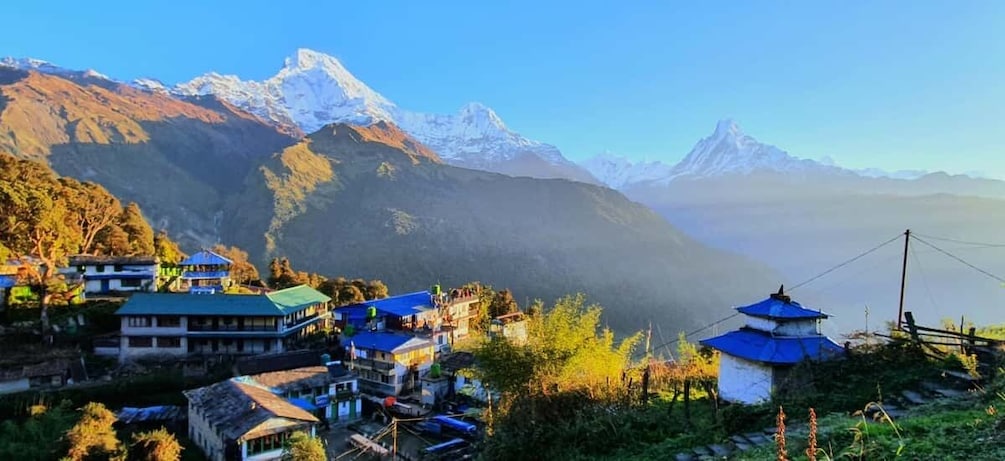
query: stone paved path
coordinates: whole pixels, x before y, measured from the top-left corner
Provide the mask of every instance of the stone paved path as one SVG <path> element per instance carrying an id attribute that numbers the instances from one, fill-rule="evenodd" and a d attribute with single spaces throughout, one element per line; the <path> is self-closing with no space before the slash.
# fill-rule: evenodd
<path id="1" fill-rule="evenodd" d="M 884 412 L 895 421 L 908 415 L 910 407 L 938 400 L 964 398 L 976 394 L 971 391 L 960 390 L 959 387 L 970 388 L 974 379 L 962 373 L 943 372 L 944 381 L 938 383 L 929 381 L 920 383 L 919 389 L 907 390 L 880 406 L 872 404 L 864 409 L 863 413 L 871 420 L 878 420 Z M 762 431 L 731 435 L 725 442 L 695 447 L 690 451 L 676 454 L 673 459 L 677 461 L 698 461 L 727 459 L 732 455 L 757 447 L 773 443 L 777 428 L 769 427 Z M 809 430 L 805 423 L 786 424 L 786 434 L 798 437 L 805 437 Z"/>

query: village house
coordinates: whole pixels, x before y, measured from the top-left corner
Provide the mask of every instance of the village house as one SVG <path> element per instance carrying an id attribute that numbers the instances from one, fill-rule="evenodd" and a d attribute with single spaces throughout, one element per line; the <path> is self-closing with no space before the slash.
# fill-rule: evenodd
<path id="1" fill-rule="evenodd" d="M 79 277 L 83 280 L 85 294 L 106 294 L 118 292 L 156 291 L 158 282 L 158 275 L 160 267 L 159 260 L 153 256 L 100 256 L 77 255 L 69 257 L 68 266 L 60 271 L 68 277 Z"/>
<path id="2" fill-rule="evenodd" d="M 357 377 L 339 362 L 329 362 L 324 365 L 305 367 L 288 370 L 269 372 L 236 378 L 234 380 L 258 385 L 267 388 L 273 393 L 291 402 L 308 411 L 321 420 L 346 421 L 355 420 L 362 416 L 362 402 L 359 391 Z"/>
<path id="3" fill-rule="evenodd" d="M 306 285 L 302 285 L 258 295 L 235 295 L 193 296 L 165 293 L 136 293 L 115 313 L 121 320 L 119 355 L 121 362 L 143 356 L 201 354 L 238 355 L 285 351 L 295 342 L 327 328 L 330 318 L 329 297 Z"/>
<path id="4" fill-rule="evenodd" d="M 47 361 L 41 363 L 21 366 L 13 370 L 0 371 L 0 394 L 14 393 L 32 389 L 56 388 L 86 380 L 86 372 L 82 360 L 72 360 L 60 358 Z"/>
<path id="5" fill-rule="evenodd" d="M 435 351 L 434 343 L 427 339 L 407 334 L 385 331 L 362 331 L 343 341 L 350 358 L 350 368 L 359 375 L 360 384 L 365 391 L 384 395 L 395 396 L 414 391 L 419 384 L 420 376 L 426 372 L 433 363 Z"/>
<path id="6" fill-rule="evenodd" d="M 488 334 L 490 338 L 505 338 L 515 344 L 520 345 L 526 344 L 528 339 L 527 322 L 527 318 L 525 314 L 521 312 L 515 312 L 513 313 L 499 316 L 491 320 L 489 327 Z"/>
<path id="7" fill-rule="evenodd" d="M 798 363 L 809 360 L 827 360 L 843 354 L 844 349 L 829 338 L 820 333 L 819 321 L 828 318 L 827 314 L 805 308 L 785 294 L 781 288 L 779 292 L 760 302 L 735 309 L 744 315 L 745 325 L 739 329 L 716 337 L 700 341 L 702 345 L 721 351 L 718 385 L 719 396 L 724 400 L 738 403 L 753 404 L 769 400 L 772 393 L 787 376 L 790 369 Z"/>
<path id="8" fill-rule="evenodd" d="M 433 405 L 440 401 L 460 395 L 465 396 L 480 402 L 487 402 L 488 394 L 485 388 L 474 375 L 475 361 L 474 353 L 466 352 L 455 352 L 442 356 L 421 379 L 421 403 L 428 405 Z"/>
<path id="9" fill-rule="evenodd" d="M 339 307 L 334 312 L 335 326 L 346 332 L 393 330 L 426 337 L 436 344 L 437 352 L 448 350 L 453 341 L 468 337 L 470 318 L 476 313 L 471 311 L 477 299 L 469 290 L 452 289 L 450 294 L 440 292 L 439 286 L 434 286 L 432 291 L 423 291 L 411 293 Z"/>
<path id="10" fill-rule="evenodd" d="M 180 290 L 195 294 L 215 294 L 222 293 L 233 284 L 229 275 L 233 261 L 209 250 L 203 250 L 178 263 L 181 268 L 180 283 Z"/>
<path id="11" fill-rule="evenodd" d="M 211 461 L 238 460 L 273 460 L 281 458 L 284 444 L 294 432 L 300 431 L 315 435 L 319 419 L 310 412 L 292 403 L 257 384 L 231 379 L 208 386 L 183 392 L 188 401 L 188 436 Z"/>

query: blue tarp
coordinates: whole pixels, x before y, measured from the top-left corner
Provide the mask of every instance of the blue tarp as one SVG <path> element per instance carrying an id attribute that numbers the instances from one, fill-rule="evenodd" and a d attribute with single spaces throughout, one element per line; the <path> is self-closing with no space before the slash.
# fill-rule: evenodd
<path id="1" fill-rule="evenodd" d="M 433 418 L 433 420 L 454 430 L 465 433 L 470 434 L 474 433 L 477 429 L 475 425 L 443 415 L 438 415 Z"/>
<path id="2" fill-rule="evenodd" d="M 788 302 L 775 298 L 769 298 L 754 304 L 737 308 L 738 311 L 744 314 L 752 316 L 769 318 L 790 319 L 806 319 L 827 318 L 828 314 L 804 308 L 798 302 L 792 301 Z"/>
<path id="3" fill-rule="evenodd" d="M 12 275 L 0 275 L 0 289 L 10 288 L 16 285 L 16 276 Z"/>
<path id="4" fill-rule="evenodd" d="M 286 400 L 296 406 L 300 408 L 309 412 L 317 411 L 317 407 L 312 403 L 304 399 L 298 398 L 290 398 Z"/>
<path id="5" fill-rule="evenodd" d="M 719 350 L 730 355 L 752 361 L 778 365 L 794 364 L 807 360 L 826 360 L 842 354 L 844 349 L 829 338 L 823 335 L 803 337 L 775 337 L 768 333 L 749 329 L 741 329 L 716 337 L 700 341 L 700 344 Z"/>

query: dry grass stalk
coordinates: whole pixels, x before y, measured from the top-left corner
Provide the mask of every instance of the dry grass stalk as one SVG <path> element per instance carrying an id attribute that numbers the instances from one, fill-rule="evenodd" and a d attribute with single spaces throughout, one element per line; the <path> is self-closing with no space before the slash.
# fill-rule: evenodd
<path id="1" fill-rule="evenodd" d="M 809 427 L 808 446 L 806 450 L 806 454 L 808 458 L 808 461 L 816 461 L 817 447 L 817 421 L 815 411 L 812 407 L 809 410 Z"/>
<path id="2" fill-rule="evenodd" d="M 777 432 L 775 437 L 777 453 L 777 461 L 788 461 L 786 448 L 785 431 L 785 414 L 782 407 L 780 405 L 777 417 Z"/>

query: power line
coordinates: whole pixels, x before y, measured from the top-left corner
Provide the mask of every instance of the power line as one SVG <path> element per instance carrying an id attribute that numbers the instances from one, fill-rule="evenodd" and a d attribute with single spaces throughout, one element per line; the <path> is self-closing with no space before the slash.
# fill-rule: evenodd
<path id="1" fill-rule="evenodd" d="M 977 242 L 934 236 L 922 234 L 913 234 L 930 239 L 949 242 L 975 246 L 988 248 L 1001 247 L 1005 247 L 1005 244 L 1000 244 Z"/>
<path id="2" fill-rule="evenodd" d="M 706 330 L 726 321 L 738 316 L 742 314 L 739 311 L 733 314 L 692 331 L 684 334 L 686 338 Z M 680 338 L 679 338 L 668 341 L 664 343 L 651 348 L 652 350 L 656 350 L 660 348 L 668 346 L 679 342 Z"/>
<path id="3" fill-rule="evenodd" d="M 813 277 L 790 288 L 789 291 L 792 291 L 798 288 L 814 281 L 830 273 L 862 258 L 891 243 L 900 239 L 904 234 L 898 234 L 898 235 L 866 251 L 823 272 Z"/>
<path id="4" fill-rule="evenodd" d="M 1002 283 L 1005 283 L 1005 278 L 1000 277 L 991 273 L 972 264 L 955 255 L 936 246 L 922 239 L 915 236 L 911 237 L 921 243 L 926 245 L 963 264 L 993 279 Z"/>

